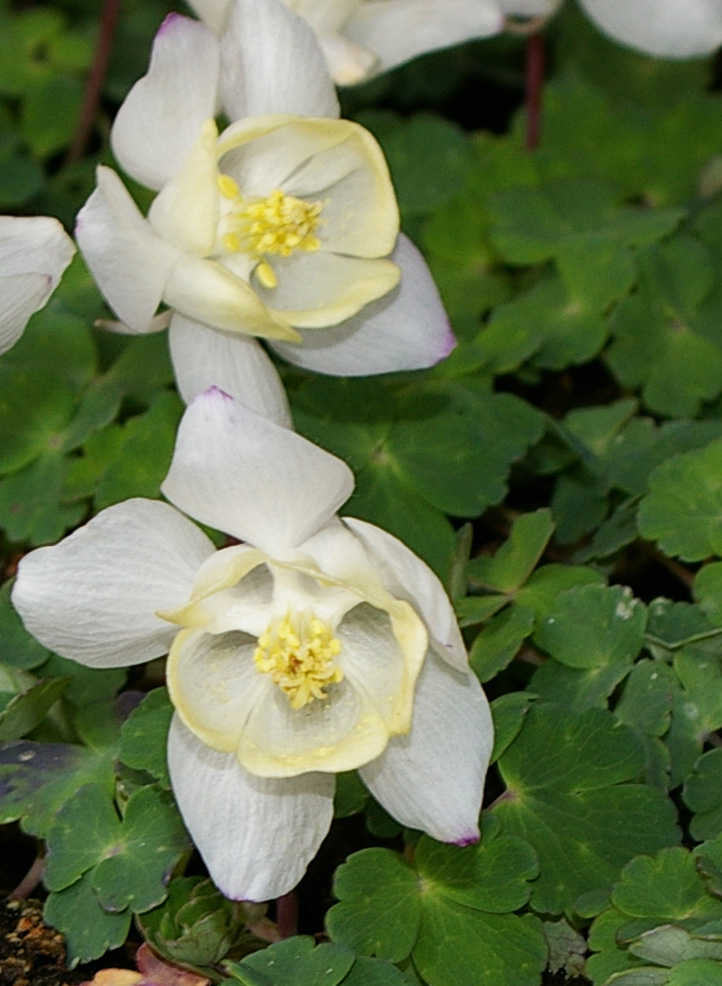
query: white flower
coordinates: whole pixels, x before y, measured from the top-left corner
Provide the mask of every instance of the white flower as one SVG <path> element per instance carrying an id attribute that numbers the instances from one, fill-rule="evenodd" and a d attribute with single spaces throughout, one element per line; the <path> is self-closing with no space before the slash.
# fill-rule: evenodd
<path id="1" fill-rule="evenodd" d="M 0 354 L 11 348 L 20 338 L 30 317 L 47 303 L 75 251 L 74 245 L 57 220 L 49 217 L 22 217 L 0 216 Z"/>
<path id="2" fill-rule="evenodd" d="M 311 25 L 316 33 L 333 79 L 340 85 L 353 85 L 389 70 L 424 53 L 456 45 L 469 40 L 495 35 L 504 30 L 505 14 L 528 17 L 546 14 L 554 0 L 424 0 L 283 0 L 287 6 Z M 190 5 L 202 19 L 220 34 L 234 4 L 243 4 L 244 0 L 188 0 Z"/>
<path id="3" fill-rule="evenodd" d="M 187 400 L 210 385 L 222 385 L 262 413 L 274 415 L 262 400 L 263 382 L 273 373 L 269 363 L 259 379 L 259 355 L 250 371 L 247 365 L 257 337 L 266 339 L 290 362 L 325 373 L 357 375 L 428 366 L 443 358 L 453 346 L 453 337 L 429 271 L 419 254 L 398 232 L 400 219 L 383 154 L 370 134 L 358 125 L 338 118 L 335 92 L 312 30 L 277 0 L 248 0 L 234 8 L 222 39 L 199 22 L 171 14 L 156 37 L 148 74 L 133 87 L 117 116 L 111 136 L 116 156 L 129 175 L 158 192 L 146 220 L 112 169 L 99 168 L 97 188 L 78 216 L 77 241 L 104 295 L 129 332 L 147 332 L 163 326 L 154 316 L 161 302 L 171 307 L 171 349 L 181 392 Z M 223 353 L 230 351 L 231 335 L 241 341 L 230 362 L 217 363 L 219 344 L 209 343 L 209 331 L 224 333 Z M 220 107 L 233 122 L 219 136 L 213 119 Z"/>
<path id="4" fill-rule="evenodd" d="M 582 7 L 598 28 L 619 42 L 654 56 L 680 59 L 698 57 L 711 53 L 722 44 L 722 0 L 623 0 L 580 0 Z"/>
<path id="5" fill-rule="evenodd" d="M 261 901 L 285 893 L 297 883 L 331 825 L 334 773 L 358 768 L 369 789 L 398 820 L 442 840 L 464 844 L 476 840 L 483 781 L 493 742 L 488 704 L 468 662 L 451 606 L 433 572 L 399 541 L 371 524 L 334 515 L 353 490 L 353 478 L 345 463 L 212 389 L 191 403 L 180 426 L 175 454 L 162 490 L 173 504 L 137 499 L 111 507 L 59 544 L 33 551 L 21 561 L 12 599 L 27 628 L 50 649 L 91 667 L 109 667 L 139 663 L 169 652 L 168 683 L 175 710 L 168 750 L 173 789 L 189 829 L 216 883 L 230 897 Z M 179 510 L 242 541 L 219 551 Z"/>

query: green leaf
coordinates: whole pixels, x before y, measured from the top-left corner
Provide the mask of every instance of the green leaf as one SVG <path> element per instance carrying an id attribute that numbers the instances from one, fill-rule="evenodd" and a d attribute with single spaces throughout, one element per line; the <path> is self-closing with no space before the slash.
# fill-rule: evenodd
<path id="1" fill-rule="evenodd" d="M 165 689 L 160 688 L 151 691 L 130 714 L 121 727 L 121 738 L 119 755 L 122 762 L 137 770 L 146 770 L 166 789 L 170 789 L 170 781 L 167 764 L 167 735 L 173 713 L 173 707 Z"/>
<path id="2" fill-rule="evenodd" d="M 91 870 L 91 884 L 100 904 L 106 911 L 118 913 L 128 908 L 141 912 L 160 903 L 166 896 L 166 885 L 173 867 L 187 847 L 185 831 L 170 795 L 149 786 L 136 790 L 128 800 L 122 820 L 118 816 L 112 801 L 99 785 L 90 785 L 82 789 L 79 797 L 65 804 L 47 834 L 48 858 L 44 882 L 53 892 L 63 889 Z"/>
<path id="3" fill-rule="evenodd" d="M 114 790 L 113 763 L 109 756 L 103 757 L 83 747 L 57 743 L 39 743 L 27 741 L 17 741 L 0 748 L 0 822 L 4 823 L 20 819 L 23 830 L 44 839 L 62 806 L 74 797 L 79 788 L 87 784 L 100 784 L 108 795 Z"/>
<path id="4" fill-rule="evenodd" d="M 65 939 L 68 966 L 72 969 L 81 962 L 85 962 L 101 957 L 108 949 L 120 947 L 126 941 L 131 921 L 131 912 L 127 910 L 119 914 L 106 912 L 100 905 L 91 885 L 90 874 L 86 873 L 72 885 L 61 891 L 48 896 L 44 909 L 44 917 L 47 923 L 61 932 Z"/>
<path id="5" fill-rule="evenodd" d="M 489 681 L 512 661 L 526 638 L 531 634 L 534 624 L 534 616 L 532 612 L 519 605 L 502 612 L 491 618 L 475 639 L 470 654 L 470 664 L 482 683 Z"/>
<path id="6" fill-rule="evenodd" d="M 43 720 L 46 714 L 60 697 L 70 681 L 66 678 L 52 678 L 38 682 L 11 700 L 0 713 L 0 743 L 18 739 L 29 733 Z"/>
<path id="7" fill-rule="evenodd" d="M 355 960 L 354 954 L 350 949 L 335 943 L 323 943 L 317 946 L 311 937 L 297 936 L 279 942 L 245 957 L 241 962 L 226 962 L 226 967 L 240 982 L 252 986 L 257 983 L 272 986 L 316 986 L 320 983 L 337 986 L 349 972 Z M 244 977 L 248 971 L 258 973 L 258 979 Z"/>
<path id="8" fill-rule="evenodd" d="M 17 471 L 30 463 L 42 453 L 53 449 L 58 436 L 70 419 L 72 411 L 72 395 L 65 381 L 56 374 L 39 369 L 17 368 L 4 362 L 0 367 L 0 471 L 7 473 Z"/>
<path id="9" fill-rule="evenodd" d="M 683 793 L 684 801 L 694 814 L 690 826 L 690 832 L 696 840 L 713 839 L 722 832 L 722 749 L 717 748 L 706 752 L 696 762 L 692 773 L 685 779 Z"/>
<path id="10" fill-rule="evenodd" d="M 556 660 L 569 667 L 580 669 L 599 668 L 619 662 L 630 663 L 641 649 L 646 621 L 645 606 L 632 597 L 631 590 L 618 586 L 585 585 L 573 588 L 563 594 L 535 632 L 535 641 Z"/>
<path id="11" fill-rule="evenodd" d="M 704 448 L 675 456 L 659 465 L 650 476 L 649 485 L 650 491 L 640 504 L 638 519 L 640 532 L 646 538 L 657 542 L 660 548 L 669 555 L 681 557 L 684 561 L 701 561 L 711 554 L 722 555 L 722 536 L 718 519 L 722 513 L 722 440 L 716 440 Z"/>
<path id="12" fill-rule="evenodd" d="M 639 852 L 652 852 L 679 839 L 673 805 L 660 791 L 632 782 L 644 764 L 639 742 L 631 731 L 616 725 L 612 714 L 600 709 L 588 709 L 580 716 L 554 704 L 536 704 L 529 710 L 522 731 L 499 760 L 499 768 L 508 792 L 493 811 L 502 823 L 504 833 L 520 835 L 533 845 L 540 860 L 541 874 L 534 886 L 531 901 L 533 908 L 552 914 L 560 913 L 572 901 L 591 890 L 610 886 L 620 866 Z"/>
<path id="13" fill-rule="evenodd" d="M 494 745 L 491 762 L 496 762 L 519 733 L 523 725 L 524 719 L 534 699 L 534 695 L 524 692 L 511 692 L 494 699 L 491 705 L 494 727 Z"/>
<path id="14" fill-rule="evenodd" d="M 492 558 L 480 557 L 473 560 L 468 567 L 468 576 L 470 581 L 487 589 L 510 595 L 519 589 L 528 579 L 542 555 L 553 533 L 553 525 L 550 510 L 541 508 L 533 513 L 520 515 L 513 523 L 509 537 Z"/>
<path id="15" fill-rule="evenodd" d="M 326 922 L 330 937 L 362 954 L 373 954 L 398 963 L 408 957 L 417 939 L 420 920 L 420 904 L 417 887 L 417 879 L 414 869 L 398 855 L 385 849 L 369 848 L 353 854 L 335 873 L 333 892 L 340 902 L 327 911 Z"/>

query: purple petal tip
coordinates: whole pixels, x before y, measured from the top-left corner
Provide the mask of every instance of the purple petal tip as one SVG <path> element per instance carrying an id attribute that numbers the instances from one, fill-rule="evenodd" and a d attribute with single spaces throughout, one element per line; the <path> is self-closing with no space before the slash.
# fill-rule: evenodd
<path id="1" fill-rule="evenodd" d="M 163 20 L 157 32 L 156 37 L 161 36 L 179 20 L 187 20 L 182 15 L 176 12 L 171 12 Z"/>
<path id="2" fill-rule="evenodd" d="M 455 840 L 453 844 L 461 848 L 464 848 L 479 842 L 480 836 L 478 832 L 474 832 Z"/>

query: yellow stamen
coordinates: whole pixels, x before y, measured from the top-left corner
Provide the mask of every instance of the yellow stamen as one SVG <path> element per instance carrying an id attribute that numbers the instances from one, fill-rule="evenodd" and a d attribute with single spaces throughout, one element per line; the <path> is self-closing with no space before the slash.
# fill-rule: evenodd
<path id="1" fill-rule="evenodd" d="M 279 188 L 263 199 L 244 199 L 234 179 L 224 173 L 218 177 L 218 186 L 222 196 L 232 201 L 232 208 L 224 215 L 221 241 L 228 251 L 245 253 L 260 260 L 256 270 L 259 281 L 266 289 L 277 286 L 277 277 L 266 257 L 268 255 L 289 256 L 295 251 L 317 251 L 322 244 L 315 231 L 324 222 L 320 217 L 323 207 L 322 202 L 309 202 L 284 193 Z"/>
<path id="2" fill-rule="evenodd" d="M 327 698 L 325 687 L 343 680 L 343 672 L 332 661 L 341 652 L 341 644 L 333 635 L 329 626 L 316 617 L 302 613 L 287 616 L 279 621 L 274 621 L 265 633 L 258 638 L 258 645 L 254 654 L 254 661 L 260 673 L 270 673 L 273 683 L 279 686 L 286 695 L 292 708 L 300 709 L 315 699 L 322 700 Z"/>

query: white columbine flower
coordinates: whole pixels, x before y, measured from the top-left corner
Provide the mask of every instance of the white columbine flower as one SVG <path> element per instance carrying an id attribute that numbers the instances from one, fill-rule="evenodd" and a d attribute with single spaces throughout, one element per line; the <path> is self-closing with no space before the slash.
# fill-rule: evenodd
<path id="1" fill-rule="evenodd" d="M 679 59 L 699 57 L 709 54 L 722 44 L 722 0 L 623 0 L 580 0 L 581 5 L 596 26 L 617 41 L 653 56 Z"/>
<path id="2" fill-rule="evenodd" d="M 455 45 L 468 40 L 498 34 L 503 30 L 504 16 L 497 0 L 284 0 L 287 6 L 310 24 L 316 32 L 333 79 L 340 85 L 352 85 L 388 70 L 423 53 Z M 230 10 L 236 0 L 187 0 L 198 15 L 221 34 Z"/>
<path id="3" fill-rule="evenodd" d="M 20 338 L 30 317 L 47 303 L 75 251 L 75 247 L 57 220 L 49 217 L 24 217 L 0 216 L 0 354 L 11 348 Z"/>
<path id="4" fill-rule="evenodd" d="M 187 399 L 214 383 L 240 395 L 257 410 L 275 417 L 273 410 L 233 383 L 234 373 L 260 393 L 271 370 L 253 337 L 267 339 L 288 361 L 330 374 L 357 375 L 428 366 L 447 355 L 454 338 L 426 264 L 410 242 L 400 237 L 397 204 L 383 155 L 371 134 L 352 122 L 337 119 L 338 102 L 312 29 L 277 0 L 246 0 L 234 7 L 222 39 L 202 23 L 173 14 L 166 20 L 155 40 L 148 74 L 135 85 L 118 113 L 112 132 L 112 145 L 119 162 L 136 180 L 159 192 L 144 219 L 115 172 L 100 167 L 97 188 L 78 216 L 77 241 L 107 300 L 130 332 L 147 332 L 163 326 L 154 316 L 161 302 L 171 308 L 171 350 L 182 395 Z M 232 122 L 219 136 L 214 118 L 221 109 Z"/>
<path id="5" fill-rule="evenodd" d="M 183 816 L 215 882 L 229 897 L 256 900 L 279 896 L 297 884 L 331 824 L 335 772 L 358 768 L 368 788 L 395 818 L 442 841 L 465 844 L 476 840 L 483 782 L 493 740 L 488 702 L 469 664 L 451 606 L 434 573 L 398 540 L 371 524 L 334 515 L 353 490 L 352 474 L 343 462 L 290 431 L 255 414 L 214 388 L 194 400 L 183 418 L 164 492 L 173 505 L 138 498 L 109 508 L 60 543 L 33 551 L 21 561 L 12 599 L 28 630 L 53 651 L 91 667 L 114 667 L 147 661 L 169 651 L 168 686 L 176 711 L 170 733 L 168 755 L 173 788 Z M 244 542 L 219 550 L 183 513 Z"/>

